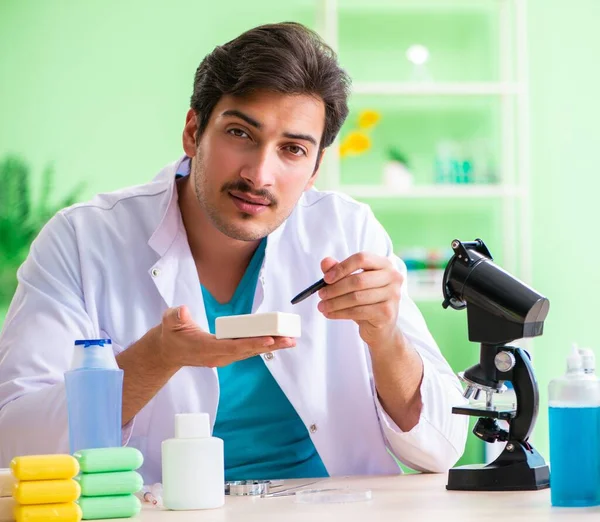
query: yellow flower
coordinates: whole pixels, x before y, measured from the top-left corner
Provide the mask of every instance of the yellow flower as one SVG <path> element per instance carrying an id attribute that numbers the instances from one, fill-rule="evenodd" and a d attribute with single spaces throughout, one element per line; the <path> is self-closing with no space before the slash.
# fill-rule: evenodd
<path id="1" fill-rule="evenodd" d="M 357 131 L 353 131 L 347 135 L 341 144 L 340 149 L 340 153 L 342 157 L 343 157 L 349 154 L 359 154 L 364 152 L 368 150 L 371 146 L 371 142 L 369 137 L 365 134 L 361 132 Z"/>
<path id="2" fill-rule="evenodd" d="M 363 110 L 359 116 L 358 124 L 359 128 L 363 129 L 367 129 L 377 124 L 381 117 L 377 111 L 371 110 Z"/>

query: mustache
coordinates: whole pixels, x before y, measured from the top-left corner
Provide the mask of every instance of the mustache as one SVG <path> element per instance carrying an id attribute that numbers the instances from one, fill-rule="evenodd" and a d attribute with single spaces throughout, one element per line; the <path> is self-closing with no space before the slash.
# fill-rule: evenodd
<path id="1" fill-rule="evenodd" d="M 236 191 L 262 198 L 267 199 L 271 204 L 276 205 L 277 201 L 275 197 L 272 193 L 265 189 L 254 190 L 248 183 L 241 179 L 236 181 L 227 183 L 222 186 L 221 192 L 226 193 L 230 191 Z"/>

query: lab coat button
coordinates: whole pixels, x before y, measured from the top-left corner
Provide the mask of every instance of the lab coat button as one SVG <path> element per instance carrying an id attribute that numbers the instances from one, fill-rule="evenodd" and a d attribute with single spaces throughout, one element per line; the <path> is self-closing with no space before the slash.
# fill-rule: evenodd
<path id="1" fill-rule="evenodd" d="M 160 270 L 156 268 L 152 269 L 151 273 L 153 277 L 158 277 L 160 274 Z"/>
<path id="2" fill-rule="evenodd" d="M 273 359 L 274 357 L 273 353 L 269 352 L 264 355 L 265 360 L 269 361 Z"/>
<path id="3" fill-rule="evenodd" d="M 317 430 L 318 429 L 316 424 L 312 424 L 309 429 L 311 433 L 315 433 Z"/>

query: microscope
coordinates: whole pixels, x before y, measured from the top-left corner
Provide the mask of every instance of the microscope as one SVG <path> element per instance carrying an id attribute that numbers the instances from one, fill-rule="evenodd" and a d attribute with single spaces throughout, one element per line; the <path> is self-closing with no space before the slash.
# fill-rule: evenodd
<path id="1" fill-rule="evenodd" d="M 549 469 L 543 458 L 528 441 L 537 417 L 539 404 L 539 392 L 529 355 L 523 349 L 506 345 L 514 340 L 542 336 L 544 321 L 549 311 L 549 300 L 495 264 L 489 251 L 482 240 L 478 239 L 473 242 L 452 241 L 452 248 L 454 253 L 446 268 L 443 279 L 444 308 L 450 307 L 459 310 L 467 308 L 468 340 L 481 344 L 479 363 L 460 373 L 459 378 L 466 384 L 465 397 L 477 401 L 480 395 L 485 394 L 485 407 L 453 407 L 452 413 L 479 417 L 473 429 L 474 435 L 489 443 L 499 441 L 506 442 L 504 450 L 492 463 L 460 466 L 450 470 L 446 489 L 453 490 L 507 491 L 512 490 L 537 490 L 549 487 Z M 493 403 L 494 394 L 506 391 L 505 382 L 510 382 L 514 388 L 516 403 L 511 409 L 497 409 Z M 509 430 L 501 429 L 497 420 L 507 421 Z"/>

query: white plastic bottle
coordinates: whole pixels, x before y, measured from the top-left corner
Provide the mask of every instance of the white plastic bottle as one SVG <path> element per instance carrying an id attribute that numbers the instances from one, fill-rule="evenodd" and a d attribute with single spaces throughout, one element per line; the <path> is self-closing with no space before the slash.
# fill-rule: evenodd
<path id="1" fill-rule="evenodd" d="M 222 439 L 211 437 L 209 415 L 205 413 L 196 414 L 175 414 L 175 438 L 162 441 L 162 462 L 163 504 L 168 510 L 190 510 L 218 508 L 224 505 L 224 451 Z"/>
<path id="2" fill-rule="evenodd" d="M 121 422 L 122 418 L 122 388 L 124 371 L 118 367 L 113 351 L 111 339 L 89 339 L 75 341 L 72 368 L 64 374 L 68 411 L 69 445 L 71 454 L 83 449 L 118 447 L 122 444 Z"/>
<path id="3" fill-rule="evenodd" d="M 593 375 L 584 372 L 584 360 L 575 345 L 567 359 L 567 372 L 561 377 L 552 380 L 549 385 L 549 422 L 551 502 L 553 506 L 574 507 L 595 506 L 600 505 L 600 381 Z M 589 370 L 592 361 L 586 359 L 585 364 Z"/>

